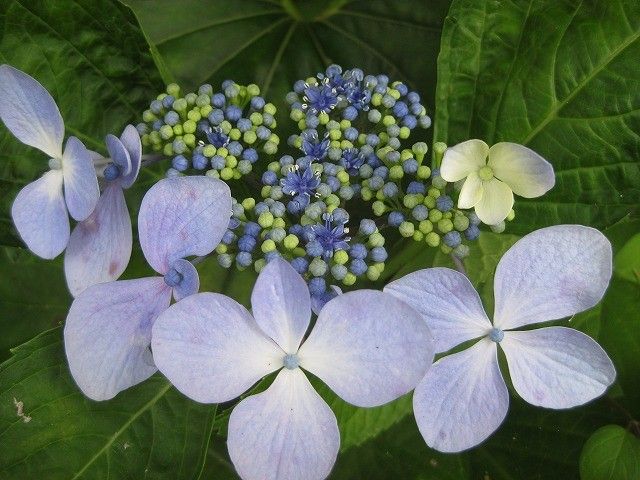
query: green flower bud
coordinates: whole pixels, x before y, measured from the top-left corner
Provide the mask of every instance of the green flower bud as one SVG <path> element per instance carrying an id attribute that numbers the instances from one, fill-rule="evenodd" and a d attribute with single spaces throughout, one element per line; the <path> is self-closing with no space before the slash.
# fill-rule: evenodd
<path id="1" fill-rule="evenodd" d="M 372 209 L 375 215 L 377 216 L 381 216 L 387 211 L 387 207 L 386 206 L 383 202 L 378 200 L 379 201 L 375 201 L 372 205 Z"/>
<path id="2" fill-rule="evenodd" d="M 393 165 L 389 170 L 389 177 L 393 180 L 398 180 L 404 177 L 404 173 L 403 169 L 401 165 Z"/>
<path id="3" fill-rule="evenodd" d="M 400 234 L 405 238 L 412 237 L 414 233 L 414 227 L 413 223 L 405 221 L 400 224 L 399 229 Z"/>
<path id="4" fill-rule="evenodd" d="M 258 218 L 258 222 L 260 226 L 264 228 L 268 228 L 272 226 L 274 219 L 273 214 L 268 211 L 261 213 Z"/>
<path id="5" fill-rule="evenodd" d="M 440 246 L 441 251 L 445 254 L 447 255 L 451 253 L 453 250 L 452 248 L 447 245 L 443 243 Z"/>
<path id="6" fill-rule="evenodd" d="M 197 126 L 196 121 L 190 119 L 183 123 L 183 132 L 188 133 L 192 134 L 196 132 Z"/>
<path id="7" fill-rule="evenodd" d="M 234 174 L 233 170 L 229 167 L 225 167 L 220 171 L 220 175 L 223 180 L 230 180 L 233 178 Z"/>
<path id="8" fill-rule="evenodd" d="M 437 247 L 440 243 L 440 237 L 437 233 L 433 232 L 431 232 L 425 235 L 425 241 L 429 246 L 433 247 Z"/>
<path id="9" fill-rule="evenodd" d="M 270 155 L 275 154 L 277 151 L 277 144 L 271 141 L 267 141 L 264 145 L 263 148 L 264 152 Z"/>
<path id="10" fill-rule="evenodd" d="M 370 235 L 368 242 L 369 245 L 373 248 L 373 247 L 384 246 L 385 242 L 385 240 L 383 236 L 378 232 L 374 232 L 374 233 Z"/>
<path id="11" fill-rule="evenodd" d="M 319 258 L 314 258 L 311 262 L 309 266 L 309 272 L 314 276 L 319 277 L 324 276 L 327 272 L 328 268 L 326 262 Z"/>
<path id="12" fill-rule="evenodd" d="M 437 227 L 438 225 L 438 230 L 443 233 L 447 233 L 451 231 L 453 228 L 453 223 L 450 219 L 446 219 L 444 218 L 439 221 L 438 222 Z"/>
<path id="13" fill-rule="evenodd" d="M 490 225 L 490 229 L 494 232 L 497 233 L 501 233 L 505 231 L 506 226 L 504 221 L 494 225 Z"/>
<path id="14" fill-rule="evenodd" d="M 336 264 L 343 265 L 347 263 L 349 259 L 348 253 L 343 250 L 339 250 L 334 253 L 333 260 Z"/>
<path id="15" fill-rule="evenodd" d="M 373 266 L 369 266 L 366 273 L 367 278 L 371 281 L 376 281 L 380 278 L 381 273 L 378 269 Z"/>
<path id="16" fill-rule="evenodd" d="M 261 248 L 262 252 L 267 253 L 275 250 L 276 249 L 276 245 L 274 241 L 270 239 L 267 239 L 261 244 Z"/>
<path id="17" fill-rule="evenodd" d="M 296 235 L 290 234 L 285 237 L 284 242 L 285 249 L 292 250 L 297 247 L 299 243 L 299 239 Z"/>
<path id="18" fill-rule="evenodd" d="M 442 212 L 436 209 L 432 208 L 429 212 L 428 218 L 432 223 L 436 223 L 442 219 Z"/>
<path id="19" fill-rule="evenodd" d="M 433 225 L 431 221 L 427 220 L 424 220 L 419 222 L 419 226 L 418 227 L 420 232 L 427 234 L 433 231 Z"/>
<path id="20" fill-rule="evenodd" d="M 470 223 L 468 217 L 464 215 L 456 215 L 453 220 L 454 228 L 458 231 L 463 231 L 467 229 Z"/>
<path id="21" fill-rule="evenodd" d="M 512 209 L 509 213 L 507 217 L 506 218 L 507 221 L 513 221 L 515 217 L 515 211 Z"/>
<path id="22" fill-rule="evenodd" d="M 421 165 L 418 167 L 417 174 L 417 178 L 420 179 L 424 180 L 430 177 L 431 173 L 431 169 L 427 166 L 425 165 Z"/>
<path id="23" fill-rule="evenodd" d="M 180 86 L 175 83 L 169 83 L 171 84 L 167 85 L 166 90 L 167 94 L 171 95 L 176 98 L 178 98 L 180 94 Z"/>
<path id="24" fill-rule="evenodd" d="M 159 133 L 160 133 L 161 138 L 164 140 L 168 140 L 172 138 L 174 133 L 173 128 L 169 125 L 163 125 L 160 129 Z"/>
<path id="25" fill-rule="evenodd" d="M 349 286 L 353 285 L 356 281 L 357 279 L 355 275 L 353 273 L 349 272 L 345 275 L 345 276 L 342 281 L 345 286 Z"/>

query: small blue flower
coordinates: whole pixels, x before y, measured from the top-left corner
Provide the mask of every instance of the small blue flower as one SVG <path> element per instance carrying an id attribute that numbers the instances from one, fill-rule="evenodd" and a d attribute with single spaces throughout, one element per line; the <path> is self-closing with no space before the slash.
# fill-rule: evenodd
<path id="1" fill-rule="evenodd" d="M 345 169 L 349 175 L 354 176 L 359 173 L 359 168 L 364 164 L 365 158 L 357 148 L 348 148 L 343 151 L 340 163 Z"/>
<path id="2" fill-rule="evenodd" d="M 305 155 L 313 158 L 317 160 L 323 159 L 328 153 L 330 141 L 327 135 L 321 140 L 315 130 L 310 130 L 302 133 L 302 146 L 301 148 Z"/>
<path id="3" fill-rule="evenodd" d="M 345 223 L 335 221 L 332 215 L 328 214 L 323 214 L 324 224 L 315 225 L 312 227 L 315 237 L 315 241 L 321 245 L 323 250 L 322 257 L 328 259 L 332 257 L 335 251 L 342 250 L 347 250 L 349 246 L 350 237 L 347 236 L 348 230 L 344 228 Z M 335 227 L 333 223 L 337 223 Z"/>
<path id="4" fill-rule="evenodd" d="M 208 140 L 213 146 L 217 148 L 226 147 L 230 140 L 228 136 L 224 134 L 220 127 L 204 127 L 204 132 Z"/>
<path id="5" fill-rule="evenodd" d="M 327 113 L 331 111 L 338 104 L 338 93 L 336 89 L 327 84 L 322 85 L 306 85 L 304 89 L 304 99 L 306 103 L 302 105 L 304 110 L 305 109 L 313 114 L 317 114 L 322 112 Z"/>
<path id="6" fill-rule="evenodd" d="M 305 196 L 309 197 L 314 195 L 316 189 L 320 183 L 319 177 L 314 172 L 310 165 L 308 168 L 303 169 L 295 167 L 289 172 L 285 178 L 281 180 L 281 184 L 283 193 L 293 196 Z"/>

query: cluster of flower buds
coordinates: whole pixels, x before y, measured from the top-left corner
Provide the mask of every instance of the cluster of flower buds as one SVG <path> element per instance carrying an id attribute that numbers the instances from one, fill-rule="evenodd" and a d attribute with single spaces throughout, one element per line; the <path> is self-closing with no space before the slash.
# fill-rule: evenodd
<path id="1" fill-rule="evenodd" d="M 276 128 L 275 106 L 261 98 L 258 85 L 240 86 L 229 80 L 222 83 L 222 91 L 215 94 L 210 84 L 201 85 L 197 93 L 191 92 L 182 96 L 178 85 L 170 84 L 164 93 L 160 94 L 143 114 L 144 123 L 137 125 L 144 146 L 172 158 L 172 167 L 167 171 L 168 176 L 205 173 L 210 176 L 226 180 L 237 179 L 251 172 L 260 154 L 274 155 L 277 151 L 280 138 L 272 131 Z"/>

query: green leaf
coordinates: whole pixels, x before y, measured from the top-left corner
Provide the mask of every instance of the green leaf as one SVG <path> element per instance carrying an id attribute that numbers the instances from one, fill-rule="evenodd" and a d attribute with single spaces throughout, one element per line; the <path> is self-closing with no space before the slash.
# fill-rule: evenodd
<path id="1" fill-rule="evenodd" d="M 25 342 L 41 332 L 62 324 L 66 316 L 71 300 L 64 279 L 61 260 L 49 261 L 39 259 L 24 249 L 13 247 L 0 247 L 0 299 L 0 320 L 2 327 L 2 334 L 0 338 L 0 362 L 9 356 L 9 349 Z M 41 283 L 41 279 L 46 279 L 46 287 Z"/>
<path id="2" fill-rule="evenodd" d="M 580 480 L 626 480 L 640 478 L 640 440 L 620 426 L 614 425 L 608 425 L 596 431 L 589 439 L 583 449 L 580 460 Z"/>
<path id="3" fill-rule="evenodd" d="M 79 137 L 89 148 L 104 153 L 103 139 L 107 133 L 119 134 L 128 122 L 136 122 L 142 110 L 161 85 L 160 79 L 134 17 L 126 7 L 107 0 L 66 0 L 51 2 L 36 2 L 21 0 L 0 1 L 0 62 L 10 64 L 30 74 L 48 89 L 56 101 L 64 119 L 67 134 Z M 19 189 L 39 176 L 47 169 L 47 158 L 43 153 L 23 145 L 2 125 L 0 131 L 0 244 L 15 246 L 22 245 L 13 228 L 9 213 L 10 205 Z"/>
<path id="4" fill-rule="evenodd" d="M 323 2 L 315 0 L 298 1 L 250 0 L 231 2 L 224 0 L 185 0 L 178 2 L 171 0 L 124 0 L 134 10 L 148 38 L 159 53 L 170 76 L 188 90 L 206 82 L 218 87 L 224 79 L 231 78 L 242 83 L 256 83 L 262 88 L 263 94 L 278 106 L 284 108 L 284 95 L 291 90 L 294 80 L 306 78 L 335 62 L 347 68 L 357 66 L 373 73 L 387 73 L 393 78 L 406 82 L 425 96 L 427 105 L 432 109 L 435 80 L 435 65 L 439 47 L 441 24 L 451 0 L 433 1 L 426 9 L 418 0 L 389 3 L 381 0 L 339 1 Z M 281 127 L 291 122 L 280 121 Z"/>
<path id="5" fill-rule="evenodd" d="M 563 223 L 575 223 L 604 227 L 612 224 L 640 206 L 640 66 L 640 2 L 624 0 L 605 0 L 592 2 L 531 0 L 500 2 L 492 0 L 454 0 L 443 30 L 441 50 L 438 62 L 437 108 L 434 134 L 437 140 L 454 144 L 470 138 L 482 138 L 490 144 L 504 140 L 525 144 L 553 163 L 556 173 L 556 186 L 542 198 L 529 200 L 518 198 L 515 206 L 517 214 L 511 230 L 516 233 L 525 233 L 541 226 Z"/>
<path id="6" fill-rule="evenodd" d="M 639 233 L 626 243 L 624 247 L 619 251 L 615 258 L 614 265 L 614 272 L 621 278 L 631 282 L 640 283 L 640 233 Z"/>
<path id="7" fill-rule="evenodd" d="M 4 479 L 46 478 L 52 480 L 111 478 L 193 479 L 197 477 L 202 468 L 215 416 L 215 406 L 197 404 L 177 393 L 164 378 L 158 375 L 106 402 L 94 402 L 84 397 L 69 375 L 62 342 L 61 327 L 43 333 L 14 351 L 14 356 L 0 366 L 0 443 L 3 447 L 0 459 L 0 476 Z"/>

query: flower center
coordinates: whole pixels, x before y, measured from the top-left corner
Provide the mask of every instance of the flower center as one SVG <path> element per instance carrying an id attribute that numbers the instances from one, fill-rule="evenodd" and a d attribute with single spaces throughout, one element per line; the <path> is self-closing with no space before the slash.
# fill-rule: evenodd
<path id="1" fill-rule="evenodd" d="M 299 367 L 299 359 L 297 354 L 288 354 L 283 357 L 283 363 L 284 367 L 291 370 L 295 369 Z"/>
<path id="2" fill-rule="evenodd" d="M 56 158 L 50 158 L 48 164 L 50 169 L 53 170 L 60 170 L 62 167 L 62 163 L 60 159 Z"/>
<path id="3" fill-rule="evenodd" d="M 172 288 L 177 286 L 181 283 L 183 279 L 183 275 L 176 270 L 173 266 L 164 276 L 164 280 L 165 284 Z"/>
<path id="4" fill-rule="evenodd" d="M 493 328 L 488 334 L 489 339 L 496 343 L 500 343 L 503 339 L 504 337 L 504 333 L 501 329 L 497 328 Z"/>
<path id="5" fill-rule="evenodd" d="M 121 175 L 121 171 L 119 167 L 115 164 L 113 163 L 109 163 L 106 167 L 104 171 L 104 176 L 105 180 L 109 181 L 113 181 Z"/>
<path id="6" fill-rule="evenodd" d="M 494 173 L 491 167 L 487 166 L 483 166 L 478 172 L 478 174 L 481 180 L 485 181 L 489 181 L 490 180 L 494 177 Z"/>

